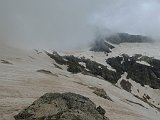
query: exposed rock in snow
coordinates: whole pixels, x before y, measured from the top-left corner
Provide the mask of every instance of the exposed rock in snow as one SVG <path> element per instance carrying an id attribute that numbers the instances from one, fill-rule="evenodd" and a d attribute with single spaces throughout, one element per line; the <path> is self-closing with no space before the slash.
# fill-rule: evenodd
<path id="1" fill-rule="evenodd" d="M 120 84 L 123 89 L 129 92 L 131 92 L 131 90 L 132 84 L 130 82 L 123 79 L 124 80 L 121 80 Z"/>
<path id="2" fill-rule="evenodd" d="M 42 69 L 36 71 L 42 73 L 46 74 L 53 75 L 58 77 L 58 75 L 54 74 L 50 71 Z"/>
<path id="3" fill-rule="evenodd" d="M 109 120 L 108 118 L 103 115 L 106 113 L 104 109 L 100 106 L 96 108 L 96 106 L 90 99 L 85 97 L 78 94 L 70 93 L 62 93 L 64 94 L 56 93 L 48 93 L 44 95 L 37 100 L 33 102 L 33 104 L 29 106 L 29 107 L 25 109 L 17 115 L 15 117 L 16 120 L 34 120 L 32 119 L 41 120 Z"/>
<path id="4" fill-rule="evenodd" d="M 109 36 L 105 38 L 105 40 L 115 44 L 126 43 L 142 43 L 145 42 L 143 43 L 148 42 L 152 42 L 154 41 L 150 38 L 146 36 L 138 35 L 131 35 L 127 33 L 116 33 L 114 34 Z"/>
<path id="5" fill-rule="evenodd" d="M 160 60 L 145 56 L 142 56 L 140 60 L 146 62 L 137 62 L 139 58 L 139 55 L 137 55 L 130 57 L 128 55 L 124 54 L 122 56 L 112 57 L 114 58 L 109 58 L 107 59 L 107 63 L 111 65 L 112 67 L 116 69 L 116 71 L 120 74 L 124 74 L 122 73 L 126 72 L 128 73 L 127 78 L 130 78 L 136 82 L 140 83 L 142 86 L 147 85 L 149 85 L 151 88 L 158 89 L 160 88 Z M 144 63 L 146 64 L 141 64 Z"/>
<path id="6" fill-rule="evenodd" d="M 102 39 L 100 40 L 96 40 L 92 46 L 92 49 L 91 47 L 90 51 L 99 52 L 103 52 L 107 53 L 111 52 L 111 48 L 112 49 L 115 47 L 104 40 Z"/>
<path id="7" fill-rule="evenodd" d="M 1 63 L 5 64 L 9 64 L 12 65 L 12 63 L 6 60 L 1 60 L 0 59 Z"/>
<path id="8" fill-rule="evenodd" d="M 75 73 L 73 74 L 80 73 L 80 72 L 86 75 L 90 75 L 94 76 L 99 77 L 99 76 L 110 82 L 115 84 L 120 77 L 120 74 L 115 72 L 116 71 L 110 70 L 109 71 L 108 67 L 98 63 L 94 61 L 92 61 L 89 59 L 85 59 L 84 57 L 80 58 L 76 57 L 72 55 L 68 56 L 60 56 L 58 53 L 54 54 L 47 53 L 47 55 L 48 55 L 56 61 L 57 63 L 61 64 L 68 65 L 68 69 L 66 69 L 70 72 Z M 64 59 L 67 59 L 67 61 L 64 61 Z M 83 65 L 85 62 L 85 66 Z"/>
<path id="9" fill-rule="evenodd" d="M 152 89 L 151 87 L 147 86 L 142 86 L 138 83 L 134 81 L 131 79 L 127 79 L 127 73 L 125 72 L 118 81 L 117 84 L 118 86 L 131 93 L 138 98 L 142 100 L 148 104 L 152 107 L 158 108 L 159 110 L 160 106 L 159 104 L 160 102 L 160 90 L 158 89 Z M 122 83 L 123 81 L 123 85 Z"/>
<path id="10" fill-rule="evenodd" d="M 94 92 L 93 93 L 105 99 L 107 99 L 111 101 L 113 100 L 107 95 L 107 94 L 104 89 L 102 89 L 95 87 L 89 87 L 89 88 L 94 90 Z"/>

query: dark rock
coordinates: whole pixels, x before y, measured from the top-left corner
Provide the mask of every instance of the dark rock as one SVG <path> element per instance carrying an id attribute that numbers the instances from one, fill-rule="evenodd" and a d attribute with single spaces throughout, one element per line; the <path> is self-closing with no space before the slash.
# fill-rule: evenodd
<path id="1" fill-rule="evenodd" d="M 105 115 L 106 111 L 100 106 L 98 108 L 97 106 L 97 110 L 101 115 Z"/>
<path id="2" fill-rule="evenodd" d="M 6 64 L 14 65 L 12 63 L 6 60 L 1 60 L 0 59 L 1 63 Z"/>
<path id="3" fill-rule="evenodd" d="M 47 55 L 48 55 L 53 59 L 59 64 L 67 65 L 68 67 L 67 71 L 74 73 L 74 74 L 82 72 L 80 73 L 82 73 L 86 75 L 100 76 L 106 80 L 114 84 L 116 83 L 121 76 L 121 74 L 115 72 L 110 70 L 105 66 L 94 61 L 92 61 L 89 59 L 85 59 L 84 57 L 80 58 L 74 57 L 73 55 L 69 56 L 61 56 L 57 54 L 59 53 L 54 52 L 53 54 L 47 53 Z M 86 67 L 83 66 L 78 63 L 81 62 L 82 62 L 86 64 Z M 89 71 L 85 70 L 88 69 Z"/>
<path id="4" fill-rule="evenodd" d="M 83 69 L 83 66 L 82 66 L 77 63 L 73 63 L 69 64 L 67 71 L 68 70 L 70 72 L 75 73 L 73 74 L 81 72 L 85 69 Z"/>
<path id="5" fill-rule="evenodd" d="M 43 52 L 38 51 L 40 50 L 34 49 L 37 54 L 42 54 Z"/>
<path id="6" fill-rule="evenodd" d="M 144 100 L 146 101 L 150 99 L 151 99 L 149 95 L 144 94 L 143 97 Z"/>
<path id="7" fill-rule="evenodd" d="M 110 49 L 116 48 L 102 39 L 100 40 L 96 40 L 92 46 L 93 47 L 89 50 L 96 52 L 104 52 L 108 53 L 111 52 Z"/>
<path id="8" fill-rule="evenodd" d="M 131 92 L 131 89 L 132 85 L 129 81 L 123 80 L 120 82 L 121 87 L 125 90 L 129 92 Z"/>
<path id="9" fill-rule="evenodd" d="M 131 35 L 127 33 L 116 33 L 110 36 L 105 38 L 105 40 L 110 42 L 114 44 L 127 43 L 138 43 L 136 42 L 140 43 L 147 42 L 152 42 L 154 41 L 150 38 L 146 36 L 138 35 Z"/>
<path id="10" fill-rule="evenodd" d="M 113 44 L 128 43 L 138 43 L 136 42 L 140 43 L 149 42 L 153 42 L 153 39 L 149 37 L 140 35 L 131 35 L 127 33 L 116 33 L 105 37 L 103 36 L 98 36 L 95 41 L 92 45 L 90 50 L 92 51 L 99 52 L 104 52 L 108 53 L 111 52 L 111 49 L 116 48 L 114 46 L 108 43 L 109 42 Z"/>
<path id="11" fill-rule="evenodd" d="M 77 62 L 78 57 L 76 60 L 76 57 L 72 56 L 67 56 L 69 57 L 65 56 L 61 56 L 56 52 L 54 52 L 51 54 L 47 52 L 45 53 L 57 62 L 56 63 L 60 64 L 61 65 L 68 65 L 68 69 L 67 69 L 69 72 L 76 73 L 82 72 L 82 68 L 83 69 L 85 68 Z"/>
<path id="12" fill-rule="evenodd" d="M 103 97 L 101 98 L 107 99 L 113 102 L 113 101 L 107 94 L 104 89 L 102 89 L 95 87 L 88 87 L 93 90 L 95 91 L 93 93 L 97 95 L 98 96 Z"/>
<path id="13" fill-rule="evenodd" d="M 114 84 L 118 81 L 117 80 L 122 76 L 120 74 L 110 70 L 109 71 L 107 67 L 94 61 L 88 60 L 88 58 L 85 62 L 86 64 L 86 68 L 89 69 L 91 74 L 100 76 L 106 80 Z"/>
<path id="14" fill-rule="evenodd" d="M 143 97 L 143 98 L 140 97 L 136 95 L 134 95 L 135 97 L 141 100 L 146 103 L 153 108 L 156 108 L 160 113 L 160 108 L 153 104 L 147 101 L 147 99 Z"/>
<path id="15" fill-rule="evenodd" d="M 52 72 L 47 70 L 41 69 L 42 70 L 37 70 L 37 72 L 39 72 L 49 74 L 54 74 Z"/>
<path id="16" fill-rule="evenodd" d="M 127 33 L 113 33 L 115 34 L 105 35 L 107 36 L 103 35 L 98 35 L 95 41 L 91 46 L 91 49 L 89 50 L 96 52 L 101 52 L 110 53 L 111 51 L 111 49 L 115 48 L 114 46 L 109 43 L 115 44 L 126 43 L 142 43 L 146 42 L 149 43 L 153 42 L 153 39 L 147 36 L 137 35 L 131 35 Z"/>
<path id="17" fill-rule="evenodd" d="M 147 109 L 149 108 L 147 108 L 141 104 L 136 102 L 132 101 L 126 99 L 128 102 L 133 103 L 140 106 L 145 108 Z"/>
<path id="18" fill-rule="evenodd" d="M 127 33 L 116 33 L 105 37 L 103 36 L 98 36 L 93 44 L 91 45 L 91 49 L 90 49 L 91 51 L 100 52 L 110 53 L 111 51 L 111 49 L 115 48 L 114 46 L 109 43 L 115 44 L 126 43 L 136 43 L 153 42 L 153 39 L 149 37 L 140 35 L 131 35 Z"/>
<path id="19" fill-rule="evenodd" d="M 62 68 L 55 64 L 54 65 L 55 67 L 62 70 Z"/>
<path id="20" fill-rule="evenodd" d="M 45 51 L 46 54 L 57 62 L 58 64 L 63 65 L 67 65 L 67 61 L 65 61 L 63 57 L 62 57 L 56 52 L 55 51 L 51 54 Z"/>
<path id="21" fill-rule="evenodd" d="M 48 93 L 44 95 L 37 100 L 31 105 L 27 108 L 22 111 L 17 115 L 15 117 L 16 120 L 109 120 L 108 118 L 104 116 L 105 112 L 105 110 L 104 109 L 100 107 L 96 108 L 96 106 L 89 98 L 82 96 L 78 94 L 70 93 L 62 93 L 64 94 L 56 93 Z"/>
<path id="22" fill-rule="evenodd" d="M 38 72 L 51 75 L 57 76 L 58 75 L 54 74 L 50 71 L 42 69 L 36 71 Z"/>
<path id="23" fill-rule="evenodd" d="M 130 78 L 136 82 L 140 83 L 142 86 L 147 85 L 155 89 L 159 89 L 160 87 L 160 60 L 155 59 L 150 57 L 137 55 L 130 57 L 128 55 L 124 55 L 124 53 L 120 58 L 119 56 L 107 59 L 106 62 L 110 65 L 115 69 L 116 69 L 117 73 L 122 74 L 125 72 L 127 72 L 128 73 L 127 78 Z M 136 61 L 143 61 L 147 62 L 152 66 L 149 66 L 137 63 Z M 123 59 L 123 63 L 122 61 Z"/>

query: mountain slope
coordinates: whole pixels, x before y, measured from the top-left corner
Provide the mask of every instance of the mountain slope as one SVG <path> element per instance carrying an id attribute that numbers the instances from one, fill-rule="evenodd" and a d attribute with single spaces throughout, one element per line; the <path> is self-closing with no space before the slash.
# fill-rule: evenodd
<path id="1" fill-rule="evenodd" d="M 95 103 L 98 108 L 99 105 L 104 108 L 106 112 L 105 116 L 112 120 L 125 120 L 123 119 L 132 120 L 158 120 L 160 117 L 159 105 L 160 99 L 160 89 L 154 89 L 148 86 L 142 86 L 141 84 L 130 78 L 127 78 L 128 70 L 123 73 L 119 74 L 115 82 L 113 82 L 107 78 L 111 74 L 109 73 L 117 74 L 118 69 L 111 64 L 106 62 L 107 59 L 119 56 L 122 57 L 123 52 L 124 53 L 131 57 L 138 53 L 144 56 L 154 57 L 158 60 L 160 57 L 157 51 L 160 51 L 159 44 L 151 43 L 143 43 L 139 44 L 135 43 L 124 43 L 119 45 L 115 45 L 111 52 L 107 54 L 103 52 L 96 52 L 88 50 L 83 50 L 67 52 L 63 52 L 53 53 L 49 51 L 47 53 L 57 56 L 61 62 L 57 62 L 57 59 L 47 55 L 46 51 L 40 50 L 26 51 L 13 48 L 3 45 L 3 47 L 0 47 L 0 86 L 0 119 L 5 120 L 14 120 L 13 116 L 17 115 L 20 111 L 30 105 L 31 103 L 44 94 L 50 92 L 58 92 L 62 93 L 67 92 L 73 92 L 82 95 L 91 99 Z M 103 89 L 107 95 L 111 99 L 105 99 L 97 94 L 96 89 Z M 80 71 L 73 74 L 72 72 L 78 69 L 73 67 L 75 67 L 80 67 Z M 69 65 L 76 65 L 71 67 L 71 72 L 68 71 Z M 107 75 L 105 71 L 103 74 L 103 70 L 107 71 Z M 141 64 L 145 64 L 142 61 Z"/>

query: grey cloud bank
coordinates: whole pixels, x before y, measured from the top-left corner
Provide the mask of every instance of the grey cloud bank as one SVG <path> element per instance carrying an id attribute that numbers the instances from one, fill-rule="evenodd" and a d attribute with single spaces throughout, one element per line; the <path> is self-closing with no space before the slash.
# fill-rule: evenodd
<path id="1" fill-rule="evenodd" d="M 45 48 L 57 49 L 61 50 L 75 48 L 79 47 L 84 46 L 88 43 L 94 40 L 95 34 L 97 28 L 100 30 L 109 29 L 114 32 L 127 32 L 133 34 L 141 34 L 150 36 L 158 39 L 160 36 L 159 32 L 160 30 L 160 13 L 159 15 L 160 7 L 160 2 L 157 0 L 139 0 L 135 1 L 127 0 L 1 0 L 0 3 L 0 40 L 7 42 L 15 46 L 27 48 Z"/>
<path id="2" fill-rule="evenodd" d="M 159 15 L 160 7 L 160 1 L 156 0 L 139 0 L 135 1 L 125 0 L 118 0 L 118 2 L 116 2 L 113 4 L 103 9 L 96 13 L 92 16 L 92 22 L 95 26 L 96 25 L 101 28 L 108 28 L 115 32 L 127 32 L 133 34 L 140 34 L 150 36 L 156 39 L 159 39 L 160 37 L 159 33 L 160 29 L 160 13 Z"/>

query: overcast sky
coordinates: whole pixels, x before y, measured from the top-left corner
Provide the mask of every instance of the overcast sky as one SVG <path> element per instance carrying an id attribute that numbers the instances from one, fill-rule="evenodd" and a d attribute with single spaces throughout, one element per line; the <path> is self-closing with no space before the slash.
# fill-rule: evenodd
<path id="1" fill-rule="evenodd" d="M 96 29 L 102 30 L 109 29 L 114 32 L 127 32 L 133 34 L 139 34 L 146 35 L 157 38 L 160 38 L 160 0 L 0 0 L 0 41 L 4 41 L 16 46 L 28 48 L 40 48 L 49 49 L 47 48 L 56 49 L 66 49 L 84 46 L 89 42 L 94 40 Z"/>

